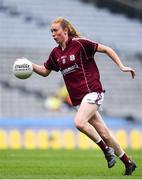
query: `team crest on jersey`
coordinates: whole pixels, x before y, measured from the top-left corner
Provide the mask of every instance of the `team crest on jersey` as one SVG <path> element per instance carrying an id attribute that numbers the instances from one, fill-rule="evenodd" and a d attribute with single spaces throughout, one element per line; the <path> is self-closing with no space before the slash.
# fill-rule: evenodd
<path id="1" fill-rule="evenodd" d="M 73 54 L 74 55 L 70 55 L 70 61 L 74 61 L 75 59 L 75 55 Z"/>

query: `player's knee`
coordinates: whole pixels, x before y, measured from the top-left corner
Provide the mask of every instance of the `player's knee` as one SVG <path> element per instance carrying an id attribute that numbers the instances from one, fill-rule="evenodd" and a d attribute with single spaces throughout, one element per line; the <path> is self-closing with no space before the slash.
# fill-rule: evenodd
<path id="1" fill-rule="evenodd" d="M 75 125 L 77 129 L 82 130 L 85 128 L 85 124 L 82 120 L 78 119 L 75 119 Z"/>

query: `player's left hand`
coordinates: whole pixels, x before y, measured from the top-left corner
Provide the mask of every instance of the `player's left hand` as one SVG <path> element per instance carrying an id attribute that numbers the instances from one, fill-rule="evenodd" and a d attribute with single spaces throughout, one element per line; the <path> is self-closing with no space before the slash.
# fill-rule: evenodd
<path id="1" fill-rule="evenodd" d="M 130 72 L 133 79 L 134 79 L 136 74 L 135 75 L 135 70 L 130 67 L 127 67 L 125 66 L 120 69 L 124 72 Z"/>

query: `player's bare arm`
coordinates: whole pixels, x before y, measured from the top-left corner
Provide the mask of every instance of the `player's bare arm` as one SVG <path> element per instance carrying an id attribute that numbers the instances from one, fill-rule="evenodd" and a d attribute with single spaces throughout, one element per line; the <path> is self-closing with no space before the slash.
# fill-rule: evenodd
<path id="1" fill-rule="evenodd" d="M 113 49 L 107 46 L 100 44 L 98 44 L 97 52 L 98 51 L 99 52 L 106 53 L 118 66 L 121 70 L 121 71 L 126 72 L 130 72 L 132 76 L 133 79 L 135 76 L 135 70 L 130 67 L 124 66 L 122 62 L 116 53 Z"/>
<path id="2" fill-rule="evenodd" d="M 33 62 L 33 71 L 38 74 L 45 77 L 49 75 L 51 71 L 45 68 L 44 66 L 35 64 Z"/>

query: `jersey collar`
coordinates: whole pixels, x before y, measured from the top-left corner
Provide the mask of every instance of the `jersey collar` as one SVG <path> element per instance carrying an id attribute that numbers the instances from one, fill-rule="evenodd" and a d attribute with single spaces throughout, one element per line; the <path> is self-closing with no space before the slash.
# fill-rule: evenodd
<path id="1" fill-rule="evenodd" d="M 69 36 L 67 42 L 66 41 L 66 46 L 65 50 L 67 47 L 71 42 L 73 38 L 72 36 Z M 60 45 L 58 46 L 61 50 L 62 49 Z"/>
<path id="2" fill-rule="evenodd" d="M 67 42 L 66 41 L 66 46 L 68 46 L 71 42 L 73 37 L 71 36 L 69 36 Z"/>

